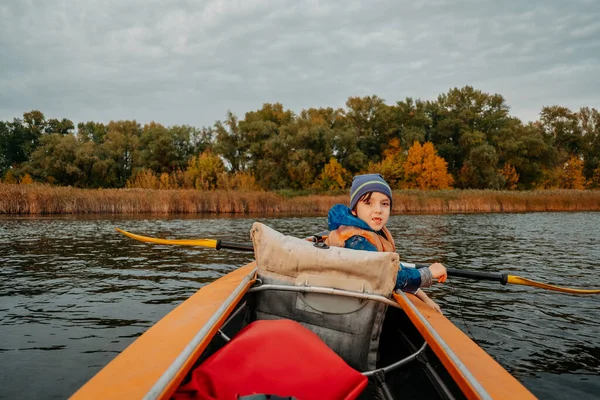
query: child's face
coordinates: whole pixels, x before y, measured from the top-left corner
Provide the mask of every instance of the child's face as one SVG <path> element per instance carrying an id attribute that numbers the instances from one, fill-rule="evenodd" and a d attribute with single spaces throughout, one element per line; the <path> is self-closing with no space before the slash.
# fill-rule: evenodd
<path id="1" fill-rule="evenodd" d="M 352 211 L 353 214 L 368 224 L 371 229 L 378 231 L 384 227 L 388 221 L 390 213 L 390 199 L 384 194 L 377 192 L 373 192 L 369 200 L 367 201 L 359 201 L 356 207 L 356 211 Z"/>

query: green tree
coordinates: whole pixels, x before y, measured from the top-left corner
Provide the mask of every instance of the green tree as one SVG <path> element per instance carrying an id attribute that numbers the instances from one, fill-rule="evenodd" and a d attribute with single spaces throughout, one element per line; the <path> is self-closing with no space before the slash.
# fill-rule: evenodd
<path id="1" fill-rule="evenodd" d="M 357 97 L 351 97 L 346 101 L 347 110 L 345 115 L 347 127 L 352 129 L 357 138 L 356 144 L 360 152 L 364 154 L 367 160 L 374 162 L 378 162 L 381 158 L 382 151 L 392 138 L 398 135 L 399 128 L 397 124 L 396 117 L 393 107 L 386 105 L 384 100 L 374 95 L 373 96 Z M 364 165 L 359 165 L 359 169 L 364 168 Z"/>
<path id="2" fill-rule="evenodd" d="M 143 126 L 139 142 L 140 161 L 140 165 L 153 171 L 157 174 L 168 173 L 184 166 L 187 160 L 181 158 L 186 155 L 179 153 L 175 137 L 172 131 L 160 124 L 152 122 Z"/>
<path id="3" fill-rule="evenodd" d="M 46 134 L 57 133 L 64 135 L 71 133 L 75 129 L 73 122 L 65 118 L 61 120 L 55 119 L 49 119 L 46 125 L 45 132 Z"/>
<path id="4" fill-rule="evenodd" d="M 108 128 L 105 124 L 90 121 L 83 123 L 78 123 L 77 128 L 77 138 L 81 141 L 92 141 L 98 144 L 103 142 L 105 136 L 108 132 Z"/>
<path id="5" fill-rule="evenodd" d="M 577 114 L 578 123 L 582 133 L 582 151 L 584 159 L 584 176 L 589 179 L 593 179 L 594 173 L 600 166 L 600 112 L 594 108 L 584 107 Z"/>
<path id="6" fill-rule="evenodd" d="M 228 163 L 232 172 L 234 173 L 247 170 L 249 158 L 249 142 L 246 141 L 246 136 L 240 127 L 237 117 L 229 110 L 225 122 L 219 121 L 215 123 L 216 140 L 215 147 L 215 151 L 223 157 Z"/>
<path id="7" fill-rule="evenodd" d="M 503 131 L 509 122 L 508 108 L 503 97 L 497 93 L 492 95 L 476 90 L 470 86 L 466 86 L 460 89 L 456 88 L 452 89 L 446 94 L 440 95 L 436 102 L 427 103 L 427 111 L 432 125 L 428 137 L 432 141 L 439 153 L 448 163 L 448 169 L 454 176 L 458 176 L 466 159 L 471 152 L 471 145 L 479 146 L 481 142 L 472 138 L 480 138 L 481 133 L 485 138 L 485 142 L 494 148 L 501 137 Z M 475 154 L 491 153 L 489 150 L 478 149 Z M 470 138 L 462 138 L 466 135 L 474 135 Z"/>
<path id="8" fill-rule="evenodd" d="M 496 147 L 499 159 L 499 164 L 503 166 L 509 164 L 514 167 L 516 172 L 520 176 L 516 187 L 519 189 L 531 189 L 543 186 L 544 173 L 557 165 L 557 155 L 556 150 L 552 147 L 550 139 L 545 136 L 539 123 L 530 123 L 524 127 L 519 119 L 513 118 L 504 130 L 502 135 L 498 139 Z"/>
<path id="9" fill-rule="evenodd" d="M 559 156 L 558 163 L 562 164 L 568 160 L 571 156 L 579 156 L 581 153 L 583 142 L 581 127 L 578 120 L 577 115 L 567 108 L 554 105 L 555 106 L 548 106 L 543 108 L 540 114 L 540 123 L 545 135 L 551 140 L 553 146 L 559 151 L 558 156 Z"/>
<path id="10" fill-rule="evenodd" d="M 496 167 L 498 163 L 498 156 L 495 149 L 487 143 L 483 143 L 471 148 L 468 157 L 464 162 L 459 175 L 459 182 L 462 188 L 491 189 L 498 189 L 504 186 L 504 182 L 501 175 Z"/>
<path id="11" fill-rule="evenodd" d="M 72 134 L 53 133 L 53 134 L 44 135 L 40 140 L 40 145 L 33 153 L 31 157 L 31 161 L 22 167 L 21 172 L 30 174 L 37 180 L 45 182 L 51 182 L 59 185 L 84 186 L 87 180 L 86 171 L 83 171 L 79 168 L 77 156 L 80 143 Z"/>
<path id="12" fill-rule="evenodd" d="M 15 118 L 12 122 L 4 123 L 3 121 L 0 125 L 0 176 L 6 173 L 9 168 L 18 166 L 28 161 L 31 154 L 37 147 L 40 139 L 44 133 L 46 128 L 46 121 L 44 116 L 40 111 L 34 110 L 23 114 L 23 120 Z"/>
<path id="13" fill-rule="evenodd" d="M 94 164 L 94 174 L 101 183 L 103 187 L 124 187 L 131 176 L 134 168 L 141 167 L 139 149 L 139 140 L 141 132 L 141 126 L 135 121 L 111 121 L 108 125 L 108 131 L 102 142 L 98 147 L 97 153 L 99 161 Z"/>

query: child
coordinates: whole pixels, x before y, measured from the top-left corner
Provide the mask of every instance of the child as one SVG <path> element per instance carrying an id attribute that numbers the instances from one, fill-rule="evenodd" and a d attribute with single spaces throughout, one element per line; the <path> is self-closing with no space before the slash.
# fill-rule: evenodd
<path id="1" fill-rule="evenodd" d="M 392 205 L 392 190 L 380 174 L 367 174 L 354 176 L 350 196 L 350 207 L 339 204 L 332 207 L 328 214 L 328 227 L 331 231 L 327 240 L 329 245 L 368 251 L 376 251 L 395 252 L 394 238 L 385 226 L 388 221 Z M 426 268 L 402 268 L 402 263 L 397 276 L 395 288 L 412 293 L 432 308 L 441 313 L 440 307 L 423 292 L 419 287 L 428 287 L 433 283 L 433 279 L 437 279 L 441 283 L 447 279 L 447 270 L 441 263 L 435 263 Z"/>

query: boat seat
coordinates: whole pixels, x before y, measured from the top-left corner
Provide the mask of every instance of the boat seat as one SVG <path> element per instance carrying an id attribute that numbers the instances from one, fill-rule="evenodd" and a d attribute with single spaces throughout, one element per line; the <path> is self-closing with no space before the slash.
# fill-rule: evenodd
<path id="1" fill-rule="evenodd" d="M 306 240 L 284 235 L 261 223 L 255 222 L 251 231 L 258 271 L 257 276 L 264 285 L 303 286 L 326 287 L 361 293 L 381 295 L 389 298 L 392 294 L 399 265 L 399 256 L 395 253 L 359 251 L 337 247 L 318 247 Z M 302 293 L 280 290 L 267 290 L 256 293 L 255 319 L 263 320 L 284 318 L 295 320 L 318 335 L 322 340 L 351 366 L 360 371 L 374 370 L 376 365 L 380 334 L 387 307 L 384 303 L 355 298 L 316 293 Z"/>

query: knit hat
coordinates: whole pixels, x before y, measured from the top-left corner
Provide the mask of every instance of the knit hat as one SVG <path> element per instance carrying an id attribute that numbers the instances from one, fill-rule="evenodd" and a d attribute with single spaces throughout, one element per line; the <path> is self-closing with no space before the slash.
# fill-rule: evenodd
<path id="1" fill-rule="evenodd" d="M 361 197 L 365 194 L 371 192 L 378 192 L 387 196 L 390 200 L 390 209 L 392 206 L 392 192 L 390 187 L 380 174 L 365 174 L 363 175 L 358 175 L 353 178 L 350 195 L 350 209 L 353 210 Z"/>

